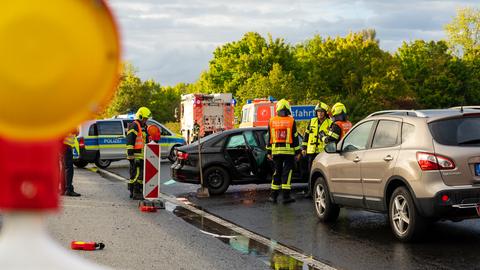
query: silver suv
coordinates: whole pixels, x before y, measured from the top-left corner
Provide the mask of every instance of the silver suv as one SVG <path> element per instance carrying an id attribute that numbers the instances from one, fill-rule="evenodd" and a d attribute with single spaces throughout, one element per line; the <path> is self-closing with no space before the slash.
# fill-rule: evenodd
<path id="1" fill-rule="evenodd" d="M 342 206 L 362 208 L 368 210 L 387 213 L 392 230 L 396 237 L 403 241 L 413 240 L 426 228 L 429 222 L 444 219 L 459 221 L 468 218 L 478 218 L 480 214 L 480 114 L 478 110 L 422 110 L 416 115 L 395 115 L 383 114 L 368 117 L 356 124 L 338 145 L 330 144 L 326 146 L 326 152 L 318 155 L 313 164 L 309 182 L 313 191 L 315 209 L 320 221 L 332 221 L 336 219 Z"/>

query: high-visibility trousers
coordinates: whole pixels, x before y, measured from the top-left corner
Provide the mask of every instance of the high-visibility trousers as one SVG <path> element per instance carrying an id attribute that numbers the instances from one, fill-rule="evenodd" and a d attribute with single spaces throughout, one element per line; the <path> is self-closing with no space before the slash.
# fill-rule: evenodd
<path id="1" fill-rule="evenodd" d="M 292 174 L 294 166 L 295 158 L 294 160 L 294 155 L 285 155 L 282 154 L 273 156 L 274 166 L 274 172 L 271 187 L 272 190 L 291 190 L 291 182 Z"/>

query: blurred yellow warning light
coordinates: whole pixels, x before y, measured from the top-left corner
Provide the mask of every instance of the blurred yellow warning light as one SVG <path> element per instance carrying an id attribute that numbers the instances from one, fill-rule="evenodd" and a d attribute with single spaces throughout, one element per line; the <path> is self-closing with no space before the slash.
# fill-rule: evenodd
<path id="1" fill-rule="evenodd" d="M 40 140 L 62 136 L 77 125 L 90 117 L 104 105 L 114 93 L 120 72 L 120 52 L 119 35 L 112 15 L 105 2 L 100 0 L 50 0 L 46 1 L 16 0 L 0 3 L 0 136 L 21 140 Z"/>

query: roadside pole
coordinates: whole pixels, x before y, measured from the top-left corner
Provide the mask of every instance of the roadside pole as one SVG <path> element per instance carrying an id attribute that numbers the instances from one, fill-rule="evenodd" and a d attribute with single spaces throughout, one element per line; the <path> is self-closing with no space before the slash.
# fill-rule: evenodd
<path id="1" fill-rule="evenodd" d="M 203 198 L 211 196 L 209 194 L 208 188 L 205 187 L 205 185 L 203 177 L 203 167 L 201 145 L 200 132 L 197 133 L 198 139 L 198 149 L 199 163 L 198 161 L 199 166 L 199 170 L 200 182 L 201 186 L 197 191 L 196 197 Z"/>

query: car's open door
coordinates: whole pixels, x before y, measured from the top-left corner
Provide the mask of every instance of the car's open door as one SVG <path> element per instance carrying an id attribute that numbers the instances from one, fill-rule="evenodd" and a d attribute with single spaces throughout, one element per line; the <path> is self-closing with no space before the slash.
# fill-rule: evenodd
<path id="1" fill-rule="evenodd" d="M 266 158 L 267 154 L 265 147 L 261 144 L 259 139 L 253 131 L 249 130 L 244 132 L 244 136 L 248 146 L 252 169 L 252 171 L 257 177 L 264 180 L 266 176 L 270 174 L 270 167 Z"/>

